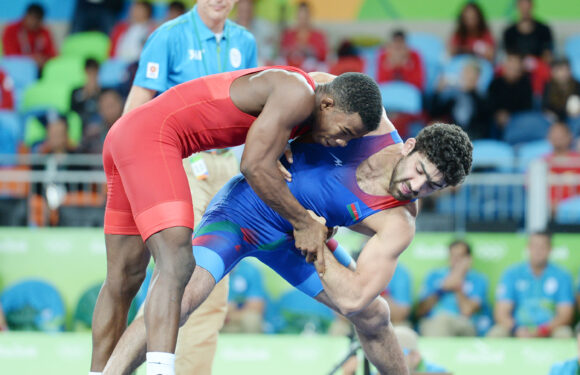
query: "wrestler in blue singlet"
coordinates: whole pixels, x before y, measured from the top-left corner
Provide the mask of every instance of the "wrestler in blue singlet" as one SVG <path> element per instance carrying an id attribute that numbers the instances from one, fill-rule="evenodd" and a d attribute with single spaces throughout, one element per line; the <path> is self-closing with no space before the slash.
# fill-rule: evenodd
<path id="1" fill-rule="evenodd" d="M 323 288 L 314 266 L 306 262 L 304 257 L 294 246 L 292 225 L 259 199 L 243 177 L 239 175 L 231 179 L 212 200 L 194 236 L 193 249 L 197 265 L 209 271 L 217 282 L 235 266 L 243 257 L 254 256 L 277 272 L 291 284 L 310 296 L 316 296 Z M 350 226 L 381 210 L 406 204 L 410 201 L 398 201 L 390 196 L 373 196 L 362 191 L 356 182 L 356 170 L 360 163 L 383 148 L 402 141 L 397 131 L 385 135 L 369 136 L 351 140 L 346 147 L 329 148 L 315 143 L 292 142 L 293 164 L 286 166 L 292 175 L 292 181 L 288 185 L 292 193 L 304 207 L 325 218 L 327 227 Z M 343 265 L 348 266 L 353 259 L 339 246 L 334 255 Z"/>

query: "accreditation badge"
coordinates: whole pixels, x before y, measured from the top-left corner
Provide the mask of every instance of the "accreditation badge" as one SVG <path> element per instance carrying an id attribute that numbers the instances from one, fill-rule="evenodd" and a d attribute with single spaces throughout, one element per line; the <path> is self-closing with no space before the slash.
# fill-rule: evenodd
<path id="1" fill-rule="evenodd" d="M 203 159 L 201 154 L 192 155 L 189 159 L 191 169 L 195 177 L 199 180 L 204 180 L 208 178 L 209 176 L 209 172 L 207 167 Z"/>

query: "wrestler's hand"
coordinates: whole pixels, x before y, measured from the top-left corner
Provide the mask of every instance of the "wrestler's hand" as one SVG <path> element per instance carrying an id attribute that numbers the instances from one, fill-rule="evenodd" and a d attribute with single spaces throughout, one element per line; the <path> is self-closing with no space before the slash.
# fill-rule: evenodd
<path id="1" fill-rule="evenodd" d="M 313 211 L 308 211 L 312 219 L 302 227 L 294 228 L 295 247 L 300 250 L 305 257 L 308 263 L 312 263 L 317 260 L 322 263 L 322 267 L 319 271 L 319 273 L 324 273 L 324 249 L 328 231 L 328 229 L 325 225 L 326 222 L 324 218 L 317 216 Z"/>
<path id="2" fill-rule="evenodd" d="M 281 173 L 283 177 L 287 182 L 291 182 L 292 180 L 292 176 L 290 172 L 284 167 L 282 163 L 278 160 L 277 162 L 278 168 Z M 291 149 L 290 145 L 287 145 L 284 154 L 288 162 L 288 163 L 292 164 L 293 162 L 293 158 Z"/>

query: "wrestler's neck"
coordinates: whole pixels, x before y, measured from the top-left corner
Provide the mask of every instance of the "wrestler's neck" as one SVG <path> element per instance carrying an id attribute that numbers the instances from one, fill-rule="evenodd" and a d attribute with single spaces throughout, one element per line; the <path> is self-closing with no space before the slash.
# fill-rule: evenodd
<path id="1" fill-rule="evenodd" d="M 375 195 L 389 195 L 388 190 L 393 169 L 401 156 L 401 152 L 402 144 L 398 143 L 384 148 L 372 155 L 361 163 L 358 167 L 356 172 L 357 182 L 359 186 L 365 193 Z"/>

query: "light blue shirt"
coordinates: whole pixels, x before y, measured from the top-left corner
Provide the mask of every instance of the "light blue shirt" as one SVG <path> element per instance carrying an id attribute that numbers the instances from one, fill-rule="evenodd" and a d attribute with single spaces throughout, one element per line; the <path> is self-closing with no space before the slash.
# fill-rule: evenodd
<path id="1" fill-rule="evenodd" d="M 260 299 L 265 301 L 267 296 L 264 288 L 262 276 L 259 270 L 252 264 L 246 260 L 242 260 L 230 273 L 228 301 L 233 302 L 241 306 L 249 299 Z"/>
<path id="2" fill-rule="evenodd" d="M 479 302 L 482 307 L 485 303 L 488 285 L 487 279 L 481 274 L 473 270 L 469 270 L 466 275 L 463 285 L 463 293 L 471 300 Z M 420 295 L 420 300 L 424 300 L 437 292 L 441 287 L 441 284 L 450 272 L 450 268 L 440 268 L 429 273 L 424 282 Z M 454 315 L 460 315 L 460 310 L 456 295 L 452 292 L 445 292 L 440 297 L 429 313 L 428 317 L 434 316 L 443 312 Z M 478 314 L 474 314 L 473 318 Z"/>
<path id="3" fill-rule="evenodd" d="M 496 290 L 496 300 L 514 303 L 513 315 L 517 326 L 537 326 L 547 323 L 553 319 L 558 305 L 570 305 L 574 303 L 572 278 L 566 271 L 552 264 L 548 265 L 542 274 L 538 278 L 534 275 L 528 262 L 514 266 L 505 271 Z"/>
<path id="4" fill-rule="evenodd" d="M 202 21 L 195 6 L 192 10 L 162 25 L 153 32 L 148 39 L 142 51 L 137 72 L 134 81 L 134 85 L 153 90 L 163 92 L 174 86 L 196 78 L 212 74 L 256 67 L 257 63 L 257 49 L 255 40 L 252 34 L 244 28 L 227 19 L 220 40 L 216 40 L 216 36 Z"/>
<path id="5" fill-rule="evenodd" d="M 391 280 L 385 290 L 385 294 L 389 296 L 396 302 L 401 305 L 406 306 L 410 306 L 412 301 L 411 292 L 411 282 L 409 273 L 406 268 L 402 264 L 398 264 Z"/>
<path id="6" fill-rule="evenodd" d="M 557 363 L 552 366 L 548 375 L 575 375 L 579 373 L 579 369 L 578 358 L 573 359 L 569 360 L 563 362 Z"/>

